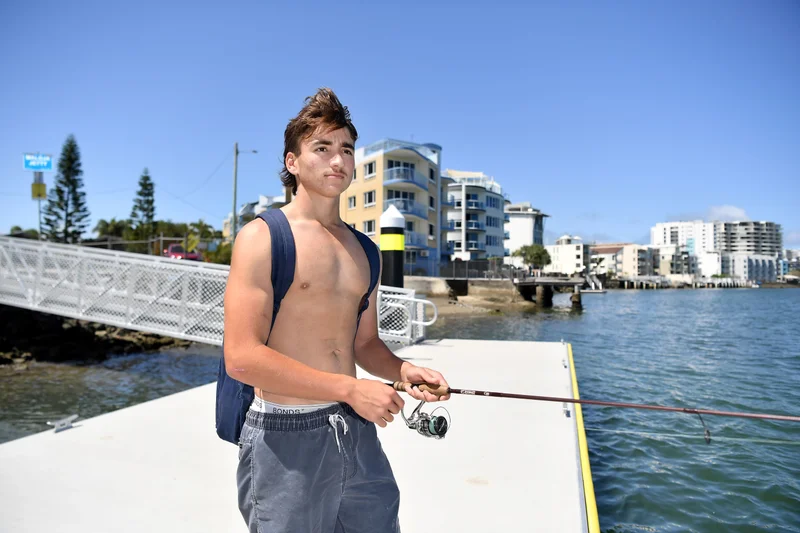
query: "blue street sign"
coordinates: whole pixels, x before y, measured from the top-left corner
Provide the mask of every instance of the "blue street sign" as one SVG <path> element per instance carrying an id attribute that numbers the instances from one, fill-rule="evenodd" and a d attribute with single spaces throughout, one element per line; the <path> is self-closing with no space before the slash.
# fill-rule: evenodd
<path id="1" fill-rule="evenodd" d="M 41 172 L 46 171 L 53 171 L 51 155 L 35 153 L 37 154 L 24 154 L 24 170 Z"/>

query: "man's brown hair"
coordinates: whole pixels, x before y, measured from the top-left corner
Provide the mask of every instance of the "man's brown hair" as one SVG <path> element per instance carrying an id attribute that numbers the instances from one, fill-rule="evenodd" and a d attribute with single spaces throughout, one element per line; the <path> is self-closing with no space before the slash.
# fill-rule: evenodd
<path id="1" fill-rule="evenodd" d="M 285 144 L 283 156 L 283 168 L 280 173 L 281 182 L 286 187 L 291 187 L 292 194 L 297 194 L 297 178 L 289 172 L 286 166 L 286 157 L 289 152 L 299 155 L 301 147 L 301 142 L 319 130 L 326 132 L 342 128 L 347 128 L 352 138 L 354 146 L 357 139 L 357 131 L 351 120 L 348 108 L 342 105 L 335 93 L 330 88 L 320 88 L 314 96 L 305 97 L 305 105 L 300 111 L 288 124 L 284 132 Z"/>

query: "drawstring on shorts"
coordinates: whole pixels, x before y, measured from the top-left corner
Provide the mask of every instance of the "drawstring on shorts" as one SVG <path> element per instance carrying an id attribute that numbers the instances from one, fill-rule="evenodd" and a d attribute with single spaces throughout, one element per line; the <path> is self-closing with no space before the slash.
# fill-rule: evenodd
<path id="1" fill-rule="evenodd" d="M 338 431 L 338 426 L 337 422 L 341 422 L 343 429 L 343 434 L 346 435 L 348 430 L 348 426 L 343 416 L 337 413 L 329 415 L 328 419 L 329 423 L 333 428 L 335 432 L 335 436 L 339 452 L 341 453 L 341 446 Z"/>

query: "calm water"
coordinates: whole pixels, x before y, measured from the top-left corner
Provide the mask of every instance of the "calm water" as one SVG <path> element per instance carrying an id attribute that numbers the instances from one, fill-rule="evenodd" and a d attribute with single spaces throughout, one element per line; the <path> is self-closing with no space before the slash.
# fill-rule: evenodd
<path id="1" fill-rule="evenodd" d="M 584 295 L 584 312 L 571 313 L 567 295 L 556 295 L 553 311 L 498 317 L 444 318 L 429 329 L 429 337 L 480 338 L 537 341 L 571 341 L 582 398 L 726 410 L 800 415 L 800 290 L 753 290 L 617 291 L 601 295 Z M 703 417 L 713 436 L 710 446 L 704 442 L 702 425 L 697 416 L 640 410 L 584 406 L 584 414 L 601 529 L 608 532 L 699 532 L 800 531 L 800 424 L 711 416 Z"/>
<path id="2" fill-rule="evenodd" d="M 552 311 L 501 316 L 441 317 L 429 331 L 429 337 L 556 341 L 572 342 L 582 396 L 586 398 L 739 411 L 800 414 L 800 290 L 754 290 L 619 291 L 600 295 L 584 295 L 584 312 L 571 313 L 567 295 L 556 295 Z M 800 531 L 800 424 L 705 416 L 713 441 L 706 446 L 699 418 L 690 415 L 586 406 L 584 410 L 593 476 L 602 530 L 607 533 Z M 38 364 L 23 372 L 0 367 L 0 442 L 49 429 L 45 421 L 76 412 L 86 418 L 214 381 L 219 349 L 197 346 L 188 350 L 116 357 L 101 365 L 83 366 Z"/>

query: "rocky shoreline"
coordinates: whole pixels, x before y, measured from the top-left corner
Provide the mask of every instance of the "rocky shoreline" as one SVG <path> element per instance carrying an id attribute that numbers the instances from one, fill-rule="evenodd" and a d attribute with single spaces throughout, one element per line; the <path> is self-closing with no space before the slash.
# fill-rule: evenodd
<path id="1" fill-rule="evenodd" d="M 0 305 L 0 365 L 24 365 L 30 362 L 61 362 L 94 363 L 107 359 L 111 355 L 118 354 L 152 352 L 167 348 L 186 347 L 193 343 L 188 341 L 80 320 L 72 319 L 14 307 Z"/>

